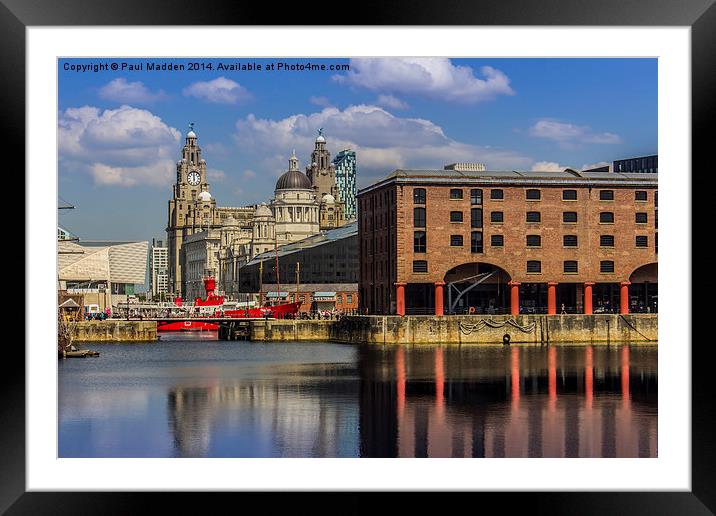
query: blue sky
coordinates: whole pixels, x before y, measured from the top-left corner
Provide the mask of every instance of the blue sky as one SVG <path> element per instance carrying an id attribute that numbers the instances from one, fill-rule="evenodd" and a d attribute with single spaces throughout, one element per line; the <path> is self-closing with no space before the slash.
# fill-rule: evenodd
<path id="1" fill-rule="evenodd" d="M 332 155 L 349 146 L 357 151 L 359 189 L 399 168 L 431 168 L 457 161 L 485 162 L 488 169 L 549 170 L 585 166 L 657 152 L 657 59 L 285 59 L 156 59 L 125 60 L 79 59 L 59 60 L 59 197 L 77 207 L 60 213 L 60 224 L 83 239 L 149 240 L 153 237 L 165 238 L 167 202 L 188 123 L 193 121 L 209 172 L 210 189 L 220 206 L 239 206 L 266 201 L 272 196 L 276 178 L 287 168 L 287 159 L 295 148 L 302 169 L 307 164 L 317 129 L 322 127 Z M 166 72 L 121 70 L 121 63 L 137 64 L 150 62 L 199 63 L 202 69 Z M 267 64 L 349 64 L 350 71 L 266 70 Z M 64 68 L 95 63 L 119 64 L 118 71 L 78 72 Z M 262 70 L 245 71 L 217 70 L 219 64 L 262 64 Z"/>

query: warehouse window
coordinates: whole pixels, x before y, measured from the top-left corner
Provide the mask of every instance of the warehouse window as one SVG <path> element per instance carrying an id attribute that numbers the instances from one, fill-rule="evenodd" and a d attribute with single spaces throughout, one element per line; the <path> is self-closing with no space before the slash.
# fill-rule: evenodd
<path id="1" fill-rule="evenodd" d="M 635 222 L 638 224 L 646 224 L 647 222 L 647 213 L 643 212 L 637 212 L 635 215 Z"/>
<path id="2" fill-rule="evenodd" d="M 605 273 L 613 273 L 614 271 L 614 262 L 609 260 L 605 260 L 600 262 L 600 272 Z"/>
<path id="3" fill-rule="evenodd" d="M 451 211 L 450 214 L 450 222 L 463 222 L 463 215 L 462 211 Z"/>
<path id="4" fill-rule="evenodd" d="M 463 245 L 463 236 L 461 235 L 451 235 L 450 241 L 450 245 L 456 247 L 462 247 Z"/>
<path id="5" fill-rule="evenodd" d="M 471 204 L 474 205 L 481 205 L 482 203 L 482 190 L 480 189 L 471 189 Z"/>
<path id="6" fill-rule="evenodd" d="M 413 272 L 416 273 L 426 273 L 428 272 L 428 268 L 427 261 L 425 260 L 414 260 L 413 263 Z"/>
<path id="7" fill-rule="evenodd" d="M 564 235 L 563 238 L 563 246 L 566 247 L 577 247 L 578 243 L 578 239 L 577 235 Z"/>
<path id="8" fill-rule="evenodd" d="M 482 208 L 471 208 L 471 227 L 476 228 L 483 228 L 482 212 Z"/>
<path id="9" fill-rule="evenodd" d="M 426 190 L 423 188 L 417 188 L 413 190 L 414 204 L 425 204 L 426 202 Z"/>
<path id="10" fill-rule="evenodd" d="M 527 247 L 540 247 L 541 245 L 541 236 L 539 235 L 527 235 L 526 238 L 526 243 Z"/>
<path id="11" fill-rule="evenodd" d="M 496 247 L 503 247 L 504 245 L 504 239 L 503 235 L 491 235 L 491 246 Z"/>
<path id="12" fill-rule="evenodd" d="M 562 195 L 562 199 L 565 200 L 577 200 L 577 190 L 573 190 L 569 189 L 571 190 L 563 190 Z"/>
<path id="13" fill-rule="evenodd" d="M 614 194 L 613 190 L 601 190 L 599 196 L 600 194 L 600 200 L 614 200 Z"/>
<path id="14" fill-rule="evenodd" d="M 502 211 L 494 211 L 490 213 L 491 222 L 496 223 L 502 223 L 504 219 L 504 215 Z"/>
<path id="15" fill-rule="evenodd" d="M 541 273 L 541 261 L 531 260 L 527 262 L 527 273 Z"/>
<path id="16" fill-rule="evenodd" d="M 574 260 L 568 260 L 563 262 L 563 269 L 564 273 L 569 273 L 571 274 L 578 273 L 578 262 Z"/>
<path id="17" fill-rule="evenodd" d="M 541 220 L 541 212 L 531 211 L 526 213 L 526 222 L 530 223 L 539 223 Z"/>
<path id="18" fill-rule="evenodd" d="M 647 201 L 647 192 L 645 191 L 635 191 L 635 200 L 638 201 Z"/>
<path id="19" fill-rule="evenodd" d="M 461 189 L 451 189 L 450 192 L 450 199 L 453 200 L 459 200 L 463 199 L 463 190 Z"/>
<path id="20" fill-rule="evenodd" d="M 602 223 L 609 224 L 614 223 L 614 213 L 612 212 L 601 212 L 600 215 L 600 223 Z"/>
<path id="21" fill-rule="evenodd" d="M 526 199 L 531 200 L 540 200 L 541 196 L 540 190 L 536 189 L 527 189 L 526 192 Z"/>
<path id="22" fill-rule="evenodd" d="M 614 236 L 612 235 L 600 235 L 600 246 L 603 247 L 614 247 Z"/>
<path id="23" fill-rule="evenodd" d="M 640 248 L 644 248 L 648 247 L 648 237 L 646 236 L 636 236 L 635 239 L 635 243 L 636 247 Z"/>
<path id="24" fill-rule="evenodd" d="M 502 189 L 492 189 L 490 193 L 490 198 L 493 200 L 500 200 L 504 199 L 504 193 Z"/>
<path id="25" fill-rule="evenodd" d="M 471 253 L 483 253 L 483 236 L 482 232 L 473 231 L 471 234 Z"/>
<path id="26" fill-rule="evenodd" d="M 566 223 L 576 223 L 577 221 L 577 212 L 573 212 L 569 211 L 571 212 L 563 212 L 563 222 Z"/>
<path id="27" fill-rule="evenodd" d="M 426 231 L 414 231 L 414 252 L 419 253 L 426 253 Z"/>
<path id="28" fill-rule="evenodd" d="M 426 227 L 426 208 L 414 208 L 414 227 Z"/>

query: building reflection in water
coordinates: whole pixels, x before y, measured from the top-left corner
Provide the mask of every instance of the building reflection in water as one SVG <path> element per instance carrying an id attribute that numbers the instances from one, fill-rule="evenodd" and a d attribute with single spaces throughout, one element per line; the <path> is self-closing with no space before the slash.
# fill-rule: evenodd
<path id="1" fill-rule="evenodd" d="M 169 425 L 173 438 L 176 455 L 183 457 L 227 456 L 236 457 L 349 457 L 357 455 L 357 437 L 355 428 L 358 424 L 356 397 L 356 379 L 350 376 L 356 371 L 353 364 L 307 365 L 278 371 L 271 367 L 271 373 L 256 379 L 221 380 L 212 386 L 174 386 L 168 393 L 168 407 Z M 336 382 L 337 377 L 346 380 Z"/>
<path id="2" fill-rule="evenodd" d="M 322 364 L 318 355 L 313 364 L 267 364 L 243 373 L 208 370 L 196 373 L 201 380 L 168 388 L 167 405 L 170 431 L 176 456 L 291 457 L 653 457 L 657 456 L 657 351 L 655 346 L 540 346 L 510 346 L 440 347 L 360 346 L 346 363 Z"/>
<path id="3" fill-rule="evenodd" d="M 360 452 L 364 457 L 655 457 L 657 453 L 657 352 L 654 346 L 564 346 L 556 347 L 513 346 L 509 347 L 365 347 L 359 353 L 360 399 Z"/>

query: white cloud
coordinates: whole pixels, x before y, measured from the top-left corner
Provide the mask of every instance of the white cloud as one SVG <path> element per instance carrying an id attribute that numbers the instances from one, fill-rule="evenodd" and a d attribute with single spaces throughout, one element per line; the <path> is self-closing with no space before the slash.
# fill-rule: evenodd
<path id="1" fill-rule="evenodd" d="M 337 75 L 332 78 L 340 83 L 375 91 L 424 96 L 441 100 L 468 103 L 475 103 L 493 99 L 500 95 L 514 95 L 514 91 L 510 86 L 510 79 L 501 71 L 488 66 L 480 67 L 480 73 L 483 78 L 475 77 L 473 68 L 466 66 L 456 66 L 447 58 L 358 58 L 349 60 L 351 69 L 346 75 Z"/>
<path id="2" fill-rule="evenodd" d="M 386 108 L 399 110 L 403 110 L 409 108 L 408 104 L 393 95 L 388 95 L 382 94 L 378 96 L 375 102 L 378 105 Z"/>
<path id="3" fill-rule="evenodd" d="M 246 169 L 242 174 L 242 177 L 245 179 L 253 179 L 258 175 L 252 170 Z"/>
<path id="4" fill-rule="evenodd" d="M 532 171 L 547 172 L 563 171 L 567 166 L 558 164 L 557 162 L 542 161 L 534 163 L 531 168 Z"/>
<path id="5" fill-rule="evenodd" d="M 359 183 L 365 184 L 386 175 L 397 168 L 441 168 L 448 163 L 464 161 L 485 162 L 490 168 L 525 168 L 533 161 L 517 152 L 456 141 L 445 135 L 441 127 L 426 119 L 397 117 L 381 107 L 369 105 L 356 105 L 343 109 L 327 108 L 315 113 L 294 115 L 278 120 L 260 119 L 251 114 L 237 122 L 235 138 L 242 154 L 254 157 L 261 167 L 259 174 L 265 173 L 277 176 L 287 169 L 287 161 L 292 149 L 296 149 L 302 166 L 306 165 L 315 140 L 317 128 L 323 128 L 331 151 L 335 154 L 337 150 L 348 147 L 353 148 L 358 155 Z"/>
<path id="6" fill-rule="evenodd" d="M 181 135 L 179 131 L 167 125 L 157 116 L 146 110 L 124 105 L 117 109 L 103 111 L 96 107 L 88 106 L 67 109 L 59 114 L 58 142 L 60 162 L 64 170 L 79 170 L 90 174 L 97 185 L 118 185 L 123 186 L 146 185 L 169 185 L 173 177 L 174 161 Z"/>
<path id="7" fill-rule="evenodd" d="M 327 97 L 323 96 L 312 96 L 308 99 L 310 103 L 321 107 L 330 107 L 332 104 L 330 100 Z"/>
<path id="8" fill-rule="evenodd" d="M 211 81 L 201 82 L 196 82 L 183 89 L 183 95 L 199 98 L 213 103 L 234 104 L 251 98 L 250 93 L 244 87 L 232 80 L 226 78 L 222 76 Z"/>
<path id="9" fill-rule="evenodd" d="M 591 164 L 585 164 L 580 168 L 570 165 L 562 165 L 556 162 L 546 161 L 538 161 L 533 164 L 531 168 L 532 171 L 538 171 L 542 172 L 547 171 L 563 171 L 567 168 L 570 168 L 574 170 L 584 170 L 606 166 L 611 164 L 607 162 L 603 161 Z"/>
<path id="10" fill-rule="evenodd" d="M 99 97 L 105 99 L 122 103 L 139 104 L 149 104 L 159 100 L 164 100 L 167 96 L 163 90 L 152 92 L 141 81 L 129 82 L 124 78 L 116 78 L 111 81 L 101 88 L 98 92 Z"/>
<path id="11" fill-rule="evenodd" d="M 615 134 L 607 132 L 598 133 L 593 131 L 589 126 L 581 126 L 549 119 L 543 119 L 538 121 L 531 127 L 529 131 L 532 136 L 552 140 L 566 146 L 582 143 L 609 144 L 617 144 L 622 142 L 621 138 Z"/>
<path id="12" fill-rule="evenodd" d="M 219 169 L 207 168 L 207 178 L 212 181 L 216 182 L 220 182 L 224 181 L 226 177 L 226 173 L 222 170 Z"/>
<path id="13" fill-rule="evenodd" d="M 600 162 L 589 164 L 584 164 L 581 169 L 581 170 L 585 170 L 607 166 L 611 166 L 613 164 L 612 163 L 604 161 L 600 161 Z"/>

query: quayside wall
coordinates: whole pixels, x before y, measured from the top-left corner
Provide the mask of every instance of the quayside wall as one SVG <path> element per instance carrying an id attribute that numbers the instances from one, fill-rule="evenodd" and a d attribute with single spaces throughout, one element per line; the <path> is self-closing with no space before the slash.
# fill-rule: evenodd
<path id="1" fill-rule="evenodd" d="M 157 341 L 157 325 L 155 321 L 135 321 L 111 320 L 100 321 L 82 321 L 77 323 L 74 329 L 73 336 L 73 342 L 149 342 Z"/>
<path id="2" fill-rule="evenodd" d="M 509 335 L 510 343 L 548 344 L 553 343 L 602 343 L 631 342 L 654 343 L 658 341 L 658 316 L 654 314 L 597 314 L 593 315 L 566 314 L 562 315 L 541 315 L 445 316 L 349 316 L 336 321 L 296 320 L 272 320 L 252 321 L 249 330 L 249 341 L 329 341 L 351 343 L 406 344 L 501 344 L 505 335 Z"/>

